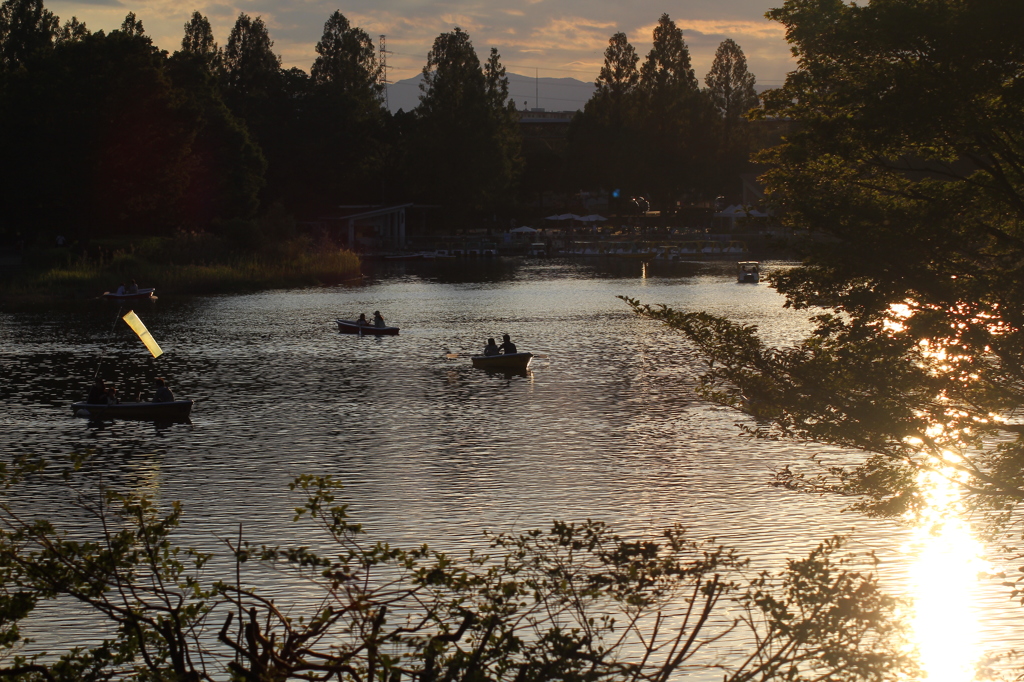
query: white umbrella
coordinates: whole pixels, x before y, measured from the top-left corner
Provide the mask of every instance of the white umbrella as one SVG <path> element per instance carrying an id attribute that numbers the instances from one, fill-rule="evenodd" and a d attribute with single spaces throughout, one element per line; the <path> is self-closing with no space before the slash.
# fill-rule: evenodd
<path id="1" fill-rule="evenodd" d="M 547 220 L 559 220 L 563 219 L 563 216 L 559 215 L 554 215 L 544 218 Z"/>
<path id="2" fill-rule="evenodd" d="M 590 214 L 579 219 L 585 222 L 599 222 L 606 221 L 606 218 L 597 214 Z"/>
<path id="3" fill-rule="evenodd" d="M 539 231 L 535 229 L 527 226 L 523 226 L 510 230 L 510 232 L 515 233 L 535 233 Z"/>

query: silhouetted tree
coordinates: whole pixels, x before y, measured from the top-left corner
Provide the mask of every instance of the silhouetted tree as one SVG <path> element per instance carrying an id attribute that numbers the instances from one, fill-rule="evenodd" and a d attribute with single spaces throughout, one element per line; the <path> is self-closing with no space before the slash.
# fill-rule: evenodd
<path id="1" fill-rule="evenodd" d="M 580 186 L 599 187 L 628 194 L 639 191 L 641 155 L 638 119 L 639 109 L 638 88 L 640 76 L 637 66 L 639 58 L 624 32 L 612 35 L 604 54 L 604 64 L 595 83 L 595 92 L 585 106 L 583 113 L 574 120 L 569 132 L 571 166 L 569 171 L 571 180 Z"/>
<path id="2" fill-rule="evenodd" d="M 59 45 L 74 42 L 82 39 L 91 34 L 84 22 L 80 22 L 74 15 L 71 19 L 65 22 L 59 31 L 55 39 L 55 44 Z"/>
<path id="3" fill-rule="evenodd" d="M 198 11 L 194 11 L 190 19 L 184 26 L 184 34 L 181 45 L 181 53 L 197 56 L 202 63 L 206 64 L 208 69 L 215 71 L 222 69 L 222 53 L 215 40 L 209 20 Z"/>
<path id="4" fill-rule="evenodd" d="M 468 35 L 458 27 L 451 32 L 442 34 L 435 39 L 423 71 L 422 95 L 417 111 L 419 121 L 415 142 L 421 189 L 426 198 L 443 202 L 460 220 L 487 207 L 492 208 L 507 201 L 519 167 L 520 137 L 510 106 L 504 101 L 507 85 L 497 51 L 493 49 L 485 73 Z"/>
<path id="5" fill-rule="evenodd" d="M 51 12 L 43 7 L 42 0 L 5 0 L 0 6 L 0 71 L 14 69 L 25 65 L 30 58 L 52 47 L 59 28 L 59 19 Z"/>
<path id="6" fill-rule="evenodd" d="M 619 32 L 612 36 L 604 54 L 604 63 L 595 84 L 596 90 L 592 100 L 595 106 L 595 113 L 601 116 L 611 125 L 626 125 L 634 113 L 636 102 L 635 97 L 640 76 L 637 66 L 639 58 L 634 48 L 629 42 L 625 33 Z"/>
<path id="7" fill-rule="evenodd" d="M 130 36 L 141 38 L 145 37 L 145 32 L 142 22 L 137 17 L 134 12 L 129 12 L 126 16 L 120 27 L 120 31 Z"/>
<path id="8" fill-rule="evenodd" d="M 273 51 L 273 42 L 270 38 L 267 28 L 261 17 L 251 18 L 246 13 L 240 13 L 231 31 L 227 45 L 224 51 L 224 63 L 227 86 L 233 98 L 242 108 L 244 113 L 248 113 L 246 104 L 266 98 L 279 88 L 281 78 L 280 59 Z"/>
<path id="9" fill-rule="evenodd" d="M 706 167 L 714 151 L 708 134 L 712 127 L 706 98 L 701 95 L 691 62 L 690 54 L 681 31 L 667 14 L 663 14 L 653 32 L 653 46 L 640 71 L 639 92 L 643 105 L 638 124 L 643 136 L 644 160 L 640 167 L 644 177 L 643 185 L 651 190 L 652 199 L 659 208 L 670 209 L 683 194 L 700 194 L 707 177 Z"/>
<path id="10" fill-rule="evenodd" d="M 705 78 L 709 98 L 728 126 L 733 125 L 746 113 L 758 104 L 758 98 L 754 88 L 755 76 L 747 70 L 746 58 L 739 45 L 731 39 L 727 39 L 722 42 L 717 50 L 711 69 Z"/>
<path id="11" fill-rule="evenodd" d="M 136 230 L 154 232 L 171 230 L 178 224 L 183 194 L 189 183 L 190 152 L 199 121 L 164 74 L 165 57 L 144 36 L 115 30 L 108 35 L 99 33 L 61 44 L 31 69 L 9 80 L 0 114 L 0 130 L 4 130 L 0 184 L 5 217 L 20 224 L 101 232 Z"/>
<path id="12" fill-rule="evenodd" d="M 347 18 L 336 10 L 324 25 L 324 32 L 316 47 L 317 57 L 312 66 L 310 74 L 314 85 L 322 88 L 326 87 L 359 99 L 373 99 L 379 97 L 382 87 L 379 81 L 380 68 L 376 59 L 374 45 L 368 34 L 360 28 L 351 26 Z"/>

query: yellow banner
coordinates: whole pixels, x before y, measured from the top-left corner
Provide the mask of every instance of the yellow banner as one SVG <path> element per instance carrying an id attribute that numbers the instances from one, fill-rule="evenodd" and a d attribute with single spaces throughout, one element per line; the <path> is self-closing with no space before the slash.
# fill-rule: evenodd
<path id="1" fill-rule="evenodd" d="M 158 357 L 164 352 L 162 350 L 138 316 L 132 310 L 122 317 L 126 323 L 132 328 L 150 352 L 154 358 Z"/>

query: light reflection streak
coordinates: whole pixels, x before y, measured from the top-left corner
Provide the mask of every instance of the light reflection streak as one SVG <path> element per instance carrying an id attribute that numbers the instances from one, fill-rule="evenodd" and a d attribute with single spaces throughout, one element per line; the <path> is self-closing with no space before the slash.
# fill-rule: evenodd
<path id="1" fill-rule="evenodd" d="M 922 664 L 929 682 L 967 682 L 974 679 L 975 666 L 983 654 L 981 640 L 979 613 L 973 604 L 979 575 L 989 568 L 981 558 L 982 545 L 972 534 L 969 525 L 963 520 L 959 486 L 952 480 L 953 471 L 923 471 L 920 480 L 928 502 L 927 510 L 914 529 L 904 551 L 912 557 L 910 568 L 911 591 L 916 605 L 912 621 L 915 642 L 919 648 Z"/>

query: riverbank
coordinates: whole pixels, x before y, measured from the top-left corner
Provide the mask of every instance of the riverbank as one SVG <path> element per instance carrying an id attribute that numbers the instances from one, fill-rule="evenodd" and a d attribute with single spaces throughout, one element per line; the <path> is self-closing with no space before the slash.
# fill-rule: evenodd
<path id="1" fill-rule="evenodd" d="M 7 267 L 0 274 L 0 300 L 17 301 L 40 299 L 72 299 L 95 298 L 135 279 L 141 287 L 155 287 L 158 295 L 187 295 L 249 292 L 259 290 L 335 284 L 360 277 L 360 259 L 356 254 L 328 242 L 315 242 L 307 237 L 300 237 L 254 250 L 233 250 L 221 239 L 204 235 L 183 235 L 171 238 L 123 239 L 91 245 L 87 248 L 64 247 L 26 252 L 16 265 Z"/>

